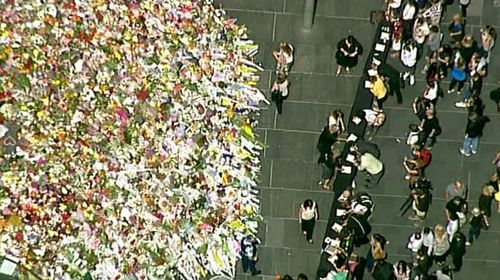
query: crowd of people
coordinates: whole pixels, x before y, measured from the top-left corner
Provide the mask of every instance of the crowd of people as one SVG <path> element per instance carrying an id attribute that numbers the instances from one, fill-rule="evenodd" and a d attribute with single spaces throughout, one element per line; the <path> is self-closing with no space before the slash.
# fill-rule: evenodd
<path id="1" fill-rule="evenodd" d="M 419 280 L 428 279 L 449 280 L 462 269 L 462 263 L 466 248 L 476 242 L 482 231 L 489 229 L 493 203 L 497 200 L 497 208 L 500 213 L 499 169 L 500 163 L 500 152 L 494 157 L 495 172 L 481 188 L 481 193 L 475 205 L 468 203 L 470 187 L 458 179 L 447 186 L 443 195 L 445 200 L 444 221 L 430 227 L 424 225 L 435 193 L 431 182 L 426 176 L 426 169 L 432 166 L 432 149 L 443 130 L 438 117 L 438 102 L 442 97 L 455 95 L 460 98 L 453 106 L 467 109 L 463 143 L 456 150 L 466 158 L 478 153 L 479 141 L 485 127 L 490 120 L 484 113 L 484 106 L 481 96 L 483 80 L 487 74 L 497 33 L 490 25 L 482 26 L 478 40 L 466 32 L 467 10 L 470 0 L 459 0 L 460 14 L 453 15 L 447 24 L 447 30 L 440 29 L 445 25 L 444 14 L 451 2 L 444 0 L 386 0 L 386 19 L 392 27 L 390 55 L 400 58 L 402 72 L 385 62 L 372 64 L 367 74 L 370 78 L 366 83 L 374 97 L 372 106 L 354 113 L 352 122 L 366 121 L 367 129 L 364 138 L 351 141 L 342 135 L 346 130 L 341 111 L 332 112 L 318 139 L 317 148 L 320 154 L 318 161 L 322 168 L 322 175 L 319 184 L 323 189 L 330 189 L 337 173 L 342 171 L 342 158 L 340 141 L 345 143 L 356 156 L 350 160 L 364 178 L 362 188 L 347 188 L 339 197 L 337 203 L 337 214 L 339 218 L 333 227 L 337 234 L 336 240 L 328 240 L 326 250 L 331 256 L 328 260 L 334 268 L 327 274 L 318 276 L 324 279 L 362 279 L 366 270 L 377 280 Z M 417 85 L 415 76 L 419 60 L 426 82 L 421 95 L 413 100 L 411 108 L 418 121 L 409 125 L 405 141 L 408 150 L 402 160 L 404 179 L 408 181 L 409 196 L 400 209 L 402 217 L 410 210 L 409 218 L 419 230 L 411 234 L 406 245 L 410 256 L 393 264 L 387 261 L 387 241 L 383 234 L 377 233 L 371 235 L 370 219 L 374 203 L 367 191 L 376 186 L 384 174 L 385 169 L 377 146 L 372 141 L 387 117 L 382 106 L 388 97 L 395 95 L 397 103 L 402 104 L 402 87 Z M 348 73 L 357 63 L 364 47 L 350 34 L 338 42 L 336 56 L 338 77 L 344 70 Z M 306 200 L 300 210 L 299 221 L 307 241 L 312 242 L 310 238 L 317 214 L 314 201 Z M 371 244 L 365 257 L 354 253 L 355 248 L 364 244 Z M 498 105 L 497 92 L 492 92 L 489 97 Z M 445 89 L 442 82 L 447 80 L 451 83 Z M 444 40 L 444 33 L 448 34 L 449 40 Z M 438 268 L 433 269 L 434 262 Z"/>

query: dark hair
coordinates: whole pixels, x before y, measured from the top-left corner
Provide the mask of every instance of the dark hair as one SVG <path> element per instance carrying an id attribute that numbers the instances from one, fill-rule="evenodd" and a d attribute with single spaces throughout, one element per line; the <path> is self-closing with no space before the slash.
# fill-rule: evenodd
<path id="1" fill-rule="evenodd" d="M 400 268 L 401 268 L 401 272 L 405 274 L 406 274 L 406 273 L 408 269 L 409 268 L 407 263 L 403 260 L 402 260 L 398 261 L 398 262 L 396 266 L 396 268 L 398 271 L 398 273 Z"/>
<path id="2" fill-rule="evenodd" d="M 293 280 L 293 278 L 289 275 L 287 274 L 283 276 L 282 280 Z"/>
<path id="3" fill-rule="evenodd" d="M 430 28 L 430 31 L 434 33 L 438 33 L 439 31 L 439 30 L 438 26 L 434 25 L 433 24 Z"/>
<path id="4" fill-rule="evenodd" d="M 313 200 L 309 199 L 306 199 L 303 203 L 303 204 L 305 208 L 312 207 L 313 205 Z"/>
<path id="5" fill-rule="evenodd" d="M 308 280 L 308 278 L 305 274 L 301 273 L 299 275 L 298 273 L 297 280 Z"/>
<path id="6" fill-rule="evenodd" d="M 451 269 L 450 268 L 447 264 L 446 266 L 444 266 L 441 270 L 442 273 L 447 275 L 450 276 Z"/>
<path id="7" fill-rule="evenodd" d="M 352 42 L 353 44 L 355 40 L 353 36 L 352 35 L 348 35 L 346 39 L 347 39 L 348 42 L 352 44 Z"/>
<path id="8" fill-rule="evenodd" d="M 413 124 L 409 124 L 409 127 L 410 131 L 414 132 L 419 131 L 418 125 L 411 123 Z"/>
<path id="9" fill-rule="evenodd" d="M 379 243 L 380 243 L 380 245 L 382 249 L 383 251 L 385 246 L 386 245 L 387 241 L 381 234 L 373 234 L 373 239 Z"/>
<path id="10" fill-rule="evenodd" d="M 432 230 L 428 227 L 425 227 L 423 230 L 424 235 L 425 234 L 429 234 L 431 231 Z"/>
<path id="11" fill-rule="evenodd" d="M 417 239 L 421 239 L 422 237 L 421 233 L 419 232 L 415 232 L 417 233 L 414 233 L 415 238 Z"/>

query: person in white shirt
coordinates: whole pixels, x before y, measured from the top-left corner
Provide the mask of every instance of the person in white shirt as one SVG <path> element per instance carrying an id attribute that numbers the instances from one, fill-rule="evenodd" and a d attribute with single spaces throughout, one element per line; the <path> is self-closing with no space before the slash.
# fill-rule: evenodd
<path id="1" fill-rule="evenodd" d="M 273 51 L 272 53 L 274 58 L 276 59 L 277 63 L 276 69 L 277 73 L 282 73 L 286 76 L 287 76 L 294 59 L 293 53 L 294 49 L 292 45 L 288 43 L 284 42 L 281 42 L 279 51 Z"/>
<path id="2" fill-rule="evenodd" d="M 424 249 L 429 257 L 432 256 L 434 240 L 434 234 L 430 228 L 429 227 L 425 227 L 422 231 L 422 237 L 423 241 L 422 245 L 422 249 Z"/>
<path id="3" fill-rule="evenodd" d="M 424 44 L 428 35 L 430 34 L 430 29 L 425 18 L 419 16 L 415 22 L 413 29 L 413 38 L 416 43 L 417 51 L 417 58 L 418 60 L 421 56 L 422 58 Z"/>
<path id="4" fill-rule="evenodd" d="M 471 0 L 460 0 L 459 2 L 461 10 L 461 14 L 463 18 L 465 18 L 467 14 L 467 9 L 470 4 Z"/>
<path id="5" fill-rule="evenodd" d="M 406 79 L 409 78 L 409 83 L 412 87 L 415 83 L 415 71 L 417 60 L 417 47 L 415 46 L 415 42 L 411 41 L 407 41 L 404 45 L 401 51 L 400 59 L 404 68 L 404 73 L 401 73 L 402 82 L 403 88 Z"/>
<path id="6" fill-rule="evenodd" d="M 437 82 L 432 82 L 431 84 L 427 84 L 425 88 L 423 93 L 423 97 L 428 100 L 433 104 L 435 105 L 437 101 L 438 97 L 438 95 L 439 87 Z"/>
<path id="7" fill-rule="evenodd" d="M 315 222 L 318 218 L 318 213 L 317 206 L 316 202 L 310 199 L 306 199 L 301 205 L 299 211 L 299 223 L 301 224 L 301 228 L 306 239 L 309 243 L 313 243 L 312 236 Z"/>
<path id="8" fill-rule="evenodd" d="M 416 9 L 416 4 L 414 0 L 408 0 L 406 4 L 403 9 L 401 17 L 402 17 L 403 23 L 403 41 L 406 41 L 412 37 L 412 33 L 414 20 L 416 15 L 417 7 Z"/>
<path id="9" fill-rule="evenodd" d="M 364 187 L 369 188 L 376 186 L 378 184 L 384 173 L 384 166 L 382 162 L 370 153 L 366 153 L 362 154 L 358 153 L 356 157 L 355 166 L 357 166 L 359 171 L 365 171 L 365 169 L 367 173 L 367 177 Z"/>
<path id="10" fill-rule="evenodd" d="M 411 235 L 408 242 L 407 247 L 411 252 L 411 261 L 413 262 L 416 258 L 418 252 L 421 248 L 423 244 L 423 240 L 421 232 L 416 232 Z"/>

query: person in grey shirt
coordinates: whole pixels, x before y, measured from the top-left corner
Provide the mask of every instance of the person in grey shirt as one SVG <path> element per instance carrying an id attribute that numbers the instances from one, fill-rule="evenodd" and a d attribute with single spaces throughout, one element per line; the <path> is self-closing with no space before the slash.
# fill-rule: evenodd
<path id="1" fill-rule="evenodd" d="M 455 180 L 455 181 L 446 187 L 445 196 L 445 200 L 448 201 L 452 199 L 457 196 L 458 196 L 466 200 L 467 200 L 468 190 L 467 186 L 460 181 L 459 180 Z"/>

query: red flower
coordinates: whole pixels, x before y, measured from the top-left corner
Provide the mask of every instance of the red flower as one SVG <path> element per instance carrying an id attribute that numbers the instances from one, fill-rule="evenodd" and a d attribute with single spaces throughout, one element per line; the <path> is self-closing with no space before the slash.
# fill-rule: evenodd
<path id="1" fill-rule="evenodd" d="M 144 100 L 148 97 L 148 93 L 146 89 L 144 87 L 142 88 L 137 92 L 136 96 L 138 100 Z"/>
<path id="2" fill-rule="evenodd" d="M 15 235 L 15 240 L 19 242 L 23 240 L 24 238 L 23 233 L 21 232 L 17 232 Z"/>

